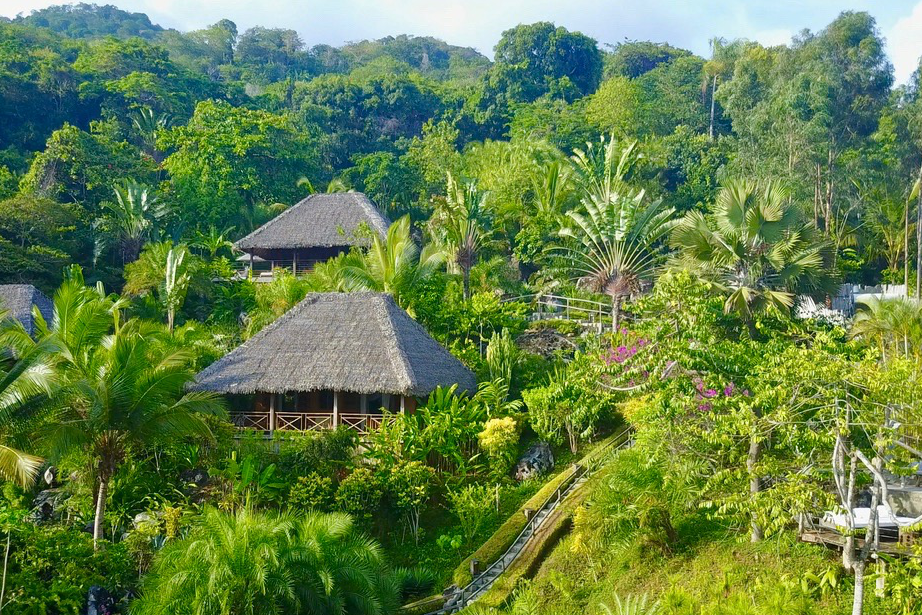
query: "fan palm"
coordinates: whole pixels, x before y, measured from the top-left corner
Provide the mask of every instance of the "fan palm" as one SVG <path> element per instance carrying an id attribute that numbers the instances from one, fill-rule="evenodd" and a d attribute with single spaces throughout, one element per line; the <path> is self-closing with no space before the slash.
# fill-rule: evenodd
<path id="1" fill-rule="evenodd" d="M 391 224 L 384 240 L 377 236 L 373 237 L 371 246 L 367 253 L 352 252 L 341 260 L 342 275 L 349 290 L 367 290 L 390 293 L 401 307 L 412 312 L 413 291 L 422 282 L 436 273 L 444 260 L 442 252 L 430 244 L 420 251 L 410 234 L 410 216 L 405 216 Z"/>
<path id="2" fill-rule="evenodd" d="M 753 330 L 752 317 L 754 312 L 773 308 L 786 310 L 794 304 L 794 291 L 800 288 L 813 289 L 821 288 L 828 279 L 824 277 L 824 252 L 827 246 L 811 223 L 802 221 L 800 214 L 789 200 L 787 191 L 777 183 L 736 180 L 726 183 L 718 195 L 711 217 L 696 211 L 688 212 L 677 225 L 672 236 L 672 244 L 681 251 L 680 260 L 710 276 L 727 295 L 724 308 L 726 312 L 737 311 Z"/>
<path id="3" fill-rule="evenodd" d="M 167 546 L 156 560 L 142 588 L 142 596 L 132 604 L 131 612 L 137 615 L 164 612 L 203 615 L 232 613 L 245 614 L 281 613 L 323 615 L 381 615 L 395 611 L 399 593 L 396 581 L 387 568 L 380 545 L 356 531 L 350 517 L 342 513 L 326 514 L 310 512 L 300 518 L 257 512 L 245 507 L 232 516 L 214 509 L 206 510 L 201 521 L 189 537 Z"/>
<path id="4" fill-rule="evenodd" d="M 449 269 L 454 273 L 460 273 L 462 277 L 464 299 L 470 299 L 470 271 L 476 263 L 480 253 L 488 239 L 489 232 L 485 223 L 486 211 L 486 194 L 477 191 L 474 185 L 461 186 L 449 172 L 447 176 L 446 198 L 443 205 L 436 210 L 430 221 L 430 231 L 442 247 L 448 261 Z"/>
<path id="5" fill-rule="evenodd" d="M 638 291 L 643 280 L 651 278 L 662 255 L 656 244 L 672 227 L 673 208 L 663 208 L 661 200 L 647 202 L 644 191 L 634 192 L 622 187 L 622 192 L 610 192 L 600 201 L 594 196 L 582 200 L 582 210 L 566 212 L 569 224 L 560 231 L 561 236 L 572 240 L 571 245 L 563 247 L 564 260 L 567 268 L 574 274 L 579 284 L 594 292 L 604 293 L 612 298 L 613 332 L 618 329 L 622 302 L 625 298 Z"/>

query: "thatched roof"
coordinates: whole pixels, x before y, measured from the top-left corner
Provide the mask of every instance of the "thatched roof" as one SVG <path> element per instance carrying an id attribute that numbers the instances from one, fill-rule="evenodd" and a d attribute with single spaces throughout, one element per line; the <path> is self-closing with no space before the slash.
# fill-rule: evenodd
<path id="1" fill-rule="evenodd" d="M 35 331 L 35 320 L 33 316 L 33 306 L 37 306 L 45 321 L 50 324 L 54 312 L 52 301 L 34 286 L 27 284 L 0 285 L 0 311 L 7 311 L 9 316 L 19 321 L 31 336 Z"/>
<path id="2" fill-rule="evenodd" d="M 309 196 L 235 243 L 235 248 L 245 252 L 265 250 L 346 247 L 356 245 L 369 245 L 368 237 L 355 237 L 356 231 L 363 222 L 374 232 L 384 236 L 390 223 L 364 194 L 356 192 L 317 194 Z"/>
<path id="3" fill-rule="evenodd" d="M 438 386 L 459 385 L 459 390 L 473 392 L 476 388 L 476 378 L 461 362 L 440 345 L 386 293 L 311 293 L 299 304 L 249 340 L 197 375 L 193 389 L 232 394 L 303 392 L 325 390 L 371 394 L 380 393 L 420 396 L 428 395 Z"/>

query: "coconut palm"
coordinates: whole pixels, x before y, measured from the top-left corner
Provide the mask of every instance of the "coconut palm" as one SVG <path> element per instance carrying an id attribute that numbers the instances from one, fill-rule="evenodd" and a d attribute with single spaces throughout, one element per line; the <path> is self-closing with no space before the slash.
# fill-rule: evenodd
<path id="1" fill-rule="evenodd" d="M 300 518 L 260 512 L 244 507 L 232 515 L 208 508 L 189 536 L 167 546 L 157 558 L 142 587 L 142 596 L 131 605 L 132 614 L 165 613 L 206 615 L 274 613 L 324 615 L 381 615 L 394 612 L 398 604 L 398 584 L 386 566 L 381 548 L 376 542 L 357 532 L 349 516 L 341 513 L 327 514 L 309 512 Z"/>
<path id="2" fill-rule="evenodd" d="M 367 253 L 353 252 L 349 254 L 340 261 L 343 277 L 349 290 L 367 290 L 390 293 L 401 307 L 412 312 L 413 291 L 422 282 L 436 273 L 444 260 L 444 254 L 437 248 L 429 244 L 420 250 L 411 236 L 409 216 L 405 216 L 391 224 L 384 240 L 377 235 L 372 238 L 372 244 Z"/>
<path id="3" fill-rule="evenodd" d="M 52 390 L 54 380 L 48 357 L 52 345 L 45 343 L 34 343 L 20 323 L 8 318 L 6 312 L 0 312 L 0 477 L 25 487 L 31 485 L 42 462 L 40 458 L 22 450 L 29 446 L 28 437 L 29 429 L 34 423 L 39 413 L 36 403 L 45 400 Z"/>
<path id="4" fill-rule="evenodd" d="M 769 309 L 789 309 L 793 304 L 795 290 L 820 290 L 829 279 L 824 272 L 824 256 L 827 246 L 811 223 L 803 221 L 798 211 L 788 198 L 788 191 L 777 183 L 734 180 L 726 183 L 720 192 L 709 216 L 697 211 L 688 212 L 679 222 L 672 235 L 672 244 L 680 250 L 680 261 L 711 277 L 726 294 L 725 312 L 738 312 L 753 331 L 752 315 L 758 311 Z"/>
<path id="5" fill-rule="evenodd" d="M 190 352 L 157 343 L 151 331 L 146 331 L 135 321 L 121 322 L 122 301 L 107 297 L 100 289 L 85 288 L 79 270 L 73 270 L 54 297 L 55 316 L 51 327 L 39 326 L 42 342 L 55 344 L 54 369 L 60 384 L 52 417 L 39 433 L 39 438 L 53 460 L 78 450 L 89 454 L 96 483 L 96 507 L 94 523 L 94 545 L 100 540 L 109 483 L 131 448 L 141 448 L 190 436 L 212 437 L 202 414 L 223 415 L 223 406 L 213 394 L 185 392 L 185 386 L 195 377 L 189 366 L 193 357 Z"/>
<path id="6" fill-rule="evenodd" d="M 919 353 L 922 348 L 922 305 L 906 298 L 882 299 L 871 298 L 860 303 L 850 333 L 851 337 L 862 338 L 878 345 L 884 360 L 899 356 L 906 358 Z"/>
<path id="7" fill-rule="evenodd" d="M 461 273 L 464 299 L 470 299 L 470 272 L 489 237 L 489 233 L 486 223 L 486 194 L 478 191 L 473 184 L 460 185 L 449 172 L 446 184 L 446 198 L 442 206 L 438 207 L 430 220 L 430 233 L 443 248 L 451 273 Z"/>
<path id="8" fill-rule="evenodd" d="M 644 191 L 632 191 L 622 186 L 620 192 L 609 192 L 599 201 L 601 193 L 582 199 L 580 210 L 566 212 L 568 225 L 561 229 L 560 235 L 572 241 L 562 249 L 565 266 L 576 278 L 577 283 L 590 290 L 608 295 L 612 301 L 613 332 L 618 329 L 622 302 L 627 297 L 639 291 L 643 280 L 651 278 L 662 256 L 657 247 L 659 241 L 672 227 L 673 208 L 664 208 L 661 200 L 648 201 Z"/>

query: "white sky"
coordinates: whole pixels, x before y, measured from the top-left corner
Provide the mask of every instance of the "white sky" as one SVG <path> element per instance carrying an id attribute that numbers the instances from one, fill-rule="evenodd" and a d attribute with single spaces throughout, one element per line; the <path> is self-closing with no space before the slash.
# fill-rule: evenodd
<path id="1" fill-rule="evenodd" d="M 502 31 L 518 24 L 544 20 L 583 32 L 606 44 L 629 39 L 663 41 L 707 56 L 711 37 L 748 38 L 767 44 L 785 43 L 800 29 L 820 30 L 843 10 L 866 10 L 876 17 L 896 71 L 897 82 L 904 82 L 916 67 L 922 51 L 922 0 L 453 0 L 108 0 L 125 10 L 145 12 L 158 24 L 183 30 L 197 29 L 227 17 L 236 23 L 241 31 L 255 25 L 296 29 L 308 45 L 323 43 L 334 44 L 403 33 L 435 36 L 453 44 L 475 47 L 489 57 Z M 32 0 L 0 0 L 0 15 L 10 17 L 62 1 Z"/>

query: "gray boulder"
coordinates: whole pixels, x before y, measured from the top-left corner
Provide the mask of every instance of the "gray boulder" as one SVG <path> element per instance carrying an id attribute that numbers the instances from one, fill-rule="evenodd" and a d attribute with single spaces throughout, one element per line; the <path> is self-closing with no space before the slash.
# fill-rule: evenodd
<path id="1" fill-rule="evenodd" d="M 538 442 L 530 447 L 520 459 L 516 465 L 514 471 L 514 476 L 516 480 L 521 481 L 545 474 L 554 467 L 554 458 L 549 444 L 545 442 Z"/>
<path id="2" fill-rule="evenodd" d="M 47 489 L 39 492 L 33 500 L 32 505 L 32 510 L 29 515 L 28 520 L 36 524 L 46 523 L 59 520 L 62 515 L 62 507 L 67 497 L 59 487 L 55 489 Z"/>
<path id="3" fill-rule="evenodd" d="M 105 588 L 93 585 L 88 589 L 86 615 L 111 615 L 115 613 L 115 600 Z"/>

